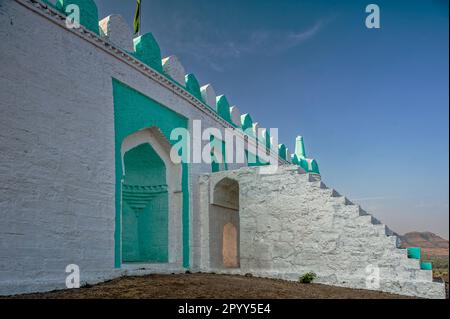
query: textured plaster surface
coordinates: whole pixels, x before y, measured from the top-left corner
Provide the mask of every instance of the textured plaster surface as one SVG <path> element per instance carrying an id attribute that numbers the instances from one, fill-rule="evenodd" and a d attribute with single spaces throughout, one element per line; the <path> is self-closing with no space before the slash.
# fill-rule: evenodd
<path id="1" fill-rule="evenodd" d="M 65 287 L 66 265 L 74 263 L 80 266 L 82 282 L 96 282 L 122 275 L 129 267 L 114 269 L 115 173 L 114 109 L 112 83 L 113 77 L 187 118 L 191 129 L 193 119 L 201 120 L 203 126 L 224 129 L 218 122 L 182 98 L 145 75 L 66 29 L 53 23 L 14 1 L 5 1 L 0 8 L 0 84 L 2 88 L 0 99 L 0 178 L 3 186 L 0 196 L 1 221 L 0 226 L 0 294 L 7 294 L 49 290 Z M 191 165 L 189 169 L 190 222 L 190 251 L 191 267 L 195 267 L 200 239 L 195 229 L 198 222 L 197 205 L 197 181 L 199 174 L 211 171 L 211 164 Z M 179 263 L 156 265 L 142 271 L 182 272 Z M 209 142 L 203 140 L 202 147 Z"/>
<path id="2" fill-rule="evenodd" d="M 296 165 L 281 166 L 275 174 L 263 175 L 259 173 L 260 168 L 244 168 L 234 171 L 214 173 L 200 178 L 201 236 L 204 236 L 201 260 L 201 269 L 205 271 L 212 269 L 218 272 L 239 273 L 295 280 L 307 272 L 314 272 L 318 275 L 317 282 L 340 286 L 368 289 L 375 289 L 395 293 L 430 298 L 444 298 L 444 284 L 432 281 L 432 272 L 428 270 L 421 270 L 419 260 L 408 259 L 406 250 L 398 248 L 398 240 L 386 226 L 332 189 L 327 188 L 317 175 L 301 174 Z M 222 225 L 222 220 L 212 221 L 207 219 L 214 218 L 214 214 L 211 210 L 216 185 L 225 179 L 236 180 L 239 184 L 240 268 L 231 270 L 218 266 L 217 255 L 208 255 L 212 248 L 222 245 L 216 241 L 218 237 L 208 226 L 217 228 L 217 224 Z M 367 285 L 367 279 L 374 268 L 379 269 L 379 287 Z"/>

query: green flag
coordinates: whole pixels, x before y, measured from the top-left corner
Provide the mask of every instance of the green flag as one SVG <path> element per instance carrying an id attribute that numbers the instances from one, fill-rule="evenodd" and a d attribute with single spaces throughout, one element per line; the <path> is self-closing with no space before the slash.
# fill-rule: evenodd
<path id="1" fill-rule="evenodd" d="M 140 30 L 141 10 L 141 0 L 137 0 L 137 5 L 135 14 L 134 19 L 134 33 L 137 34 L 138 34 Z"/>

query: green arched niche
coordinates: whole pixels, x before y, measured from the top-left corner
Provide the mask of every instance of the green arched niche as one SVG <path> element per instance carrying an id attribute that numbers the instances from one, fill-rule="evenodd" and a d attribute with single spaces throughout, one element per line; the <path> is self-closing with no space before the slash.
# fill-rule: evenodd
<path id="1" fill-rule="evenodd" d="M 188 119 L 130 87 L 113 78 L 114 119 L 115 139 L 115 156 L 116 180 L 115 205 L 116 209 L 115 222 L 115 267 L 120 268 L 123 259 L 121 255 L 121 207 L 122 179 L 126 174 L 122 166 L 122 155 L 121 150 L 122 144 L 125 138 L 143 129 L 156 126 L 172 145 L 176 144 L 179 141 L 170 141 L 170 135 L 173 129 L 178 128 L 188 128 Z M 187 268 L 190 264 L 189 257 L 189 201 L 188 164 L 184 162 L 181 165 L 182 182 L 181 180 L 182 196 L 182 232 L 183 266 Z"/>
<path id="2" fill-rule="evenodd" d="M 153 263 L 168 262 L 168 197 L 166 177 L 166 168 L 164 163 L 149 143 L 138 145 L 124 154 L 124 172 L 122 190 L 122 262 L 148 262 Z"/>

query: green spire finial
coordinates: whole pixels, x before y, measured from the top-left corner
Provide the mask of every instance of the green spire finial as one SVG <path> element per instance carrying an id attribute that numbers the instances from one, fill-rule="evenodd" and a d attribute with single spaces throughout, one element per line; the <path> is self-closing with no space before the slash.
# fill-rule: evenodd
<path id="1" fill-rule="evenodd" d="M 304 144 L 303 137 L 301 136 L 297 136 L 295 146 L 295 155 L 299 158 L 306 157 L 305 147 Z"/>

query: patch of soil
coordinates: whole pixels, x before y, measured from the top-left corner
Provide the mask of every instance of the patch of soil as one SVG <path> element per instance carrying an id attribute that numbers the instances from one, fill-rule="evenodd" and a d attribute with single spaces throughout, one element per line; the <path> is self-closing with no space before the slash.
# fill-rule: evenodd
<path id="1" fill-rule="evenodd" d="M 124 277 L 88 287 L 77 289 L 63 290 L 45 293 L 39 293 L 13 296 L 8 298 L 29 298 L 34 299 L 38 298 L 53 299 L 83 299 L 100 298 L 104 299 L 115 298 L 126 299 L 130 298 L 137 299 L 163 299 L 167 298 L 176 299 L 232 299 L 236 298 L 253 299 L 401 299 L 409 297 L 374 291 L 336 287 L 319 284 L 304 284 L 281 280 L 263 278 L 239 276 L 196 273 L 197 274 L 163 275 L 151 275 L 135 277 Z"/>

